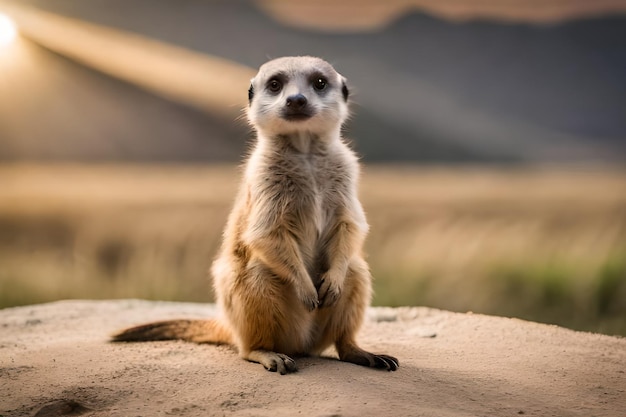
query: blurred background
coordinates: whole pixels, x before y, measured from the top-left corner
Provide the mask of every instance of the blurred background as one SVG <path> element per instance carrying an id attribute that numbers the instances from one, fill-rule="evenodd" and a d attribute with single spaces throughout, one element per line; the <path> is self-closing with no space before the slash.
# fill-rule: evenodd
<path id="1" fill-rule="evenodd" d="M 344 131 L 365 164 L 360 194 L 372 228 L 365 248 L 375 280 L 375 305 L 416 305 L 517 317 L 592 331 L 626 336 L 626 1 L 540 0 L 441 0 L 360 0 L 295 2 L 286 0 L 131 0 L 0 0 L 0 308 L 70 298 L 138 298 L 207 302 L 213 299 L 208 270 L 221 241 L 221 233 L 238 185 L 238 165 L 254 138 L 243 114 L 250 79 L 265 60 L 286 55 L 318 55 L 329 61 L 347 78 L 352 94 L 352 117 Z"/>

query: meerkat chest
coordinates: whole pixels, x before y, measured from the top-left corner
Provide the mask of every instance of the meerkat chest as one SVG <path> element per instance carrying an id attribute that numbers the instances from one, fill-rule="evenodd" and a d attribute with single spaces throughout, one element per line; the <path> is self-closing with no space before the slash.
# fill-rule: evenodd
<path id="1" fill-rule="evenodd" d="M 293 222 L 319 235 L 332 223 L 332 219 L 337 207 L 343 205 L 347 189 L 341 167 L 329 159 L 327 155 L 315 155 L 296 153 L 284 158 L 269 168 L 273 186 L 272 194 L 285 210 L 285 215 Z"/>
<path id="2" fill-rule="evenodd" d="M 302 171 L 302 176 L 305 180 L 306 186 L 302 187 L 301 192 L 309 194 L 311 217 L 315 222 L 315 228 L 320 235 L 332 224 L 337 208 L 346 205 L 346 200 L 349 189 L 343 167 L 331 159 L 326 155 L 315 155 L 303 158 L 300 164 Z"/>

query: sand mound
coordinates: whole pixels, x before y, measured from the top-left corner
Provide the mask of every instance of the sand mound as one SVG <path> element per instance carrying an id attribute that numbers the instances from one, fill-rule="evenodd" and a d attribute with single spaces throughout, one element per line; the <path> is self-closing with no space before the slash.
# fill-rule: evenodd
<path id="1" fill-rule="evenodd" d="M 375 351 L 389 353 L 399 358 L 402 367 L 396 372 L 377 371 L 334 360 L 332 351 L 326 358 L 299 358 L 300 372 L 284 376 L 265 371 L 262 366 L 240 360 L 231 348 L 175 342 L 155 342 L 139 344 L 113 344 L 107 342 L 108 335 L 125 326 L 158 319 L 213 316 L 217 311 L 213 305 L 122 300 L 118 301 L 68 301 L 0 310 L 0 416 L 50 416 L 73 415 L 96 416 L 382 416 L 626 416 L 626 339 L 580 332 L 518 320 L 469 314 L 459 314 L 424 308 L 372 308 L 360 338 L 362 346 Z"/>

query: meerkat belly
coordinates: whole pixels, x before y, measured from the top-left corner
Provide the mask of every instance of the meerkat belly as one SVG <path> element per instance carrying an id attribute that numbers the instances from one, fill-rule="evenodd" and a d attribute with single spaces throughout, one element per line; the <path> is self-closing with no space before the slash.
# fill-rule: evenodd
<path id="1" fill-rule="evenodd" d="M 312 183 L 313 187 L 306 191 L 310 193 L 306 209 L 306 217 L 302 223 L 304 233 L 302 233 L 300 244 L 306 267 L 314 284 L 318 286 L 319 276 L 328 269 L 327 255 L 325 245 L 325 239 L 333 222 L 333 217 L 335 213 L 335 204 L 332 198 L 329 197 L 333 190 L 327 190 L 325 184 L 319 180 L 321 173 L 314 171 L 313 177 L 317 180 Z"/>

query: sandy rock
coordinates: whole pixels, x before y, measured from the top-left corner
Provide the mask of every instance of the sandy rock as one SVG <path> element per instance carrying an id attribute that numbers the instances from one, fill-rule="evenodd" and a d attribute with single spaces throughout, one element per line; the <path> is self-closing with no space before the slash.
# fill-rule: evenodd
<path id="1" fill-rule="evenodd" d="M 159 319 L 215 316 L 215 305 L 122 300 L 118 301 L 67 301 L 0 310 L 0 416 L 53 416 L 72 415 L 95 416 L 366 416 L 595 416 L 626 417 L 626 339 L 580 332 L 519 320 L 471 314 L 460 314 L 425 308 L 371 308 L 360 336 L 361 345 L 368 349 L 398 356 L 401 366 L 397 372 L 376 371 L 337 361 L 331 350 L 322 358 L 298 358 L 299 372 L 283 376 L 265 371 L 262 366 L 241 360 L 231 348 L 223 346 L 197 345 L 180 342 L 154 342 L 135 344 L 112 344 L 107 341 L 111 333 L 126 326 Z"/>

